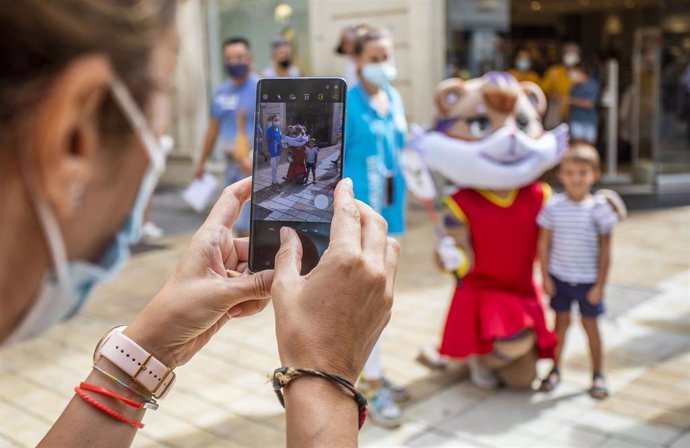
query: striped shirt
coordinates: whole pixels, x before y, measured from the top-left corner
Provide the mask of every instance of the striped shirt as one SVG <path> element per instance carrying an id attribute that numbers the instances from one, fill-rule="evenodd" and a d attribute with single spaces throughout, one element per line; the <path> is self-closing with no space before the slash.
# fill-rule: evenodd
<path id="1" fill-rule="evenodd" d="M 580 202 L 575 202 L 569 199 L 566 195 L 561 193 L 554 196 L 538 216 L 537 221 L 539 227 L 552 231 L 551 250 L 549 258 L 549 272 L 561 281 L 573 283 L 595 283 L 598 271 L 599 253 L 599 236 L 609 234 L 612 230 L 618 218 L 614 210 L 604 197 L 594 195 Z"/>

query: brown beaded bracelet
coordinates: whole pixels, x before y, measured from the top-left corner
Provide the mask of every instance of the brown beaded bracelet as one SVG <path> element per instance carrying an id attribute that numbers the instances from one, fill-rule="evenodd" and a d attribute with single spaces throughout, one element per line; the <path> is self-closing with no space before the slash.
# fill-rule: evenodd
<path id="1" fill-rule="evenodd" d="M 330 380 L 342 386 L 352 393 L 355 401 L 358 407 L 359 419 L 359 429 L 363 427 L 367 414 L 367 401 L 363 394 L 357 390 L 353 384 L 339 376 L 313 369 L 303 368 L 280 367 L 275 370 L 273 374 L 272 381 L 273 388 L 282 406 L 285 407 L 284 398 L 282 390 L 287 384 L 296 378 L 305 375 L 314 376 Z"/>

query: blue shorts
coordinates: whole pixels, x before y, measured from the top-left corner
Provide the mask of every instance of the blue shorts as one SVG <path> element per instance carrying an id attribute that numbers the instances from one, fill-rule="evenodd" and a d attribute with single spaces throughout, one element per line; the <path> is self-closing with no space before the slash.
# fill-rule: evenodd
<path id="1" fill-rule="evenodd" d="M 553 310 L 557 312 L 570 312 L 572 307 L 572 302 L 577 302 L 582 316 L 592 318 L 596 317 L 604 313 L 605 309 L 603 299 L 599 304 L 595 305 L 591 304 L 587 299 L 587 295 L 589 291 L 594 285 L 593 283 L 583 283 L 577 284 L 561 281 L 552 275 L 556 290 L 556 294 L 551 299 L 550 305 Z"/>
<path id="2" fill-rule="evenodd" d="M 226 159 L 225 176 L 225 185 L 228 186 L 245 178 L 249 175 L 242 173 L 239 163 L 229 158 Z M 250 202 L 245 203 L 239 216 L 235 224 L 234 230 L 239 233 L 249 233 L 250 227 Z"/>
<path id="3" fill-rule="evenodd" d="M 595 144 L 597 140 L 598 127 L 597 124 L 591 123 L 586 123 L 574 121 L 570 123 L 570 140 L 581 140 L 587 142 L 591 144 Z"/>

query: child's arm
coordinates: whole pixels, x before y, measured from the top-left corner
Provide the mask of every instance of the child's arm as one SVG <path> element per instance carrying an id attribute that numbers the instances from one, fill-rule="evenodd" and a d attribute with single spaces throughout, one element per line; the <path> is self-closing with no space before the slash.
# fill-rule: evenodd
<path id="1" fill-rule="evenodd" d="M 538 247 L 538 252 L 543 280 L 543 284 L 545 293 L 550 296 L 555 295 L 555 285 L 549 273 L 551 242 L 552 231 L 544 228 L 540 228 Z"/>
<path id="2" fill-rule="evenodd" d="M 599 240 L 599 254 L 598 271 L 596 283 L 590 290 L 587 297 L 589 302 L 593 304 L 597 304 L 601 302 L 603 297 L 603 290 L 607 280 L 610 263 L 611 241 L 611 233 L 600 235 Z"/>

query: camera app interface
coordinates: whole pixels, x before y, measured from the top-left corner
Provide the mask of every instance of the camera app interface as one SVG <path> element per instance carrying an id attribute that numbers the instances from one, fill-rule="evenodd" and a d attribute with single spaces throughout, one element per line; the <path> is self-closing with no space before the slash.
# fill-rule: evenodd
<path id="1" fill-rule="evenodd" d="M 327 247 L 333 212 L 333 195 L 335 187 L 342 175 L 342 152 L 343 144 L 345 83 L 339 79 L 266 79 L 259 83 L 255 136 L 252 213 L 252 270 L 271 269 L 279 246 L 279 233 L 281 226 L 293 227 L 300 236 L 303 248 L 303 271 L 312 270 Z"/>

